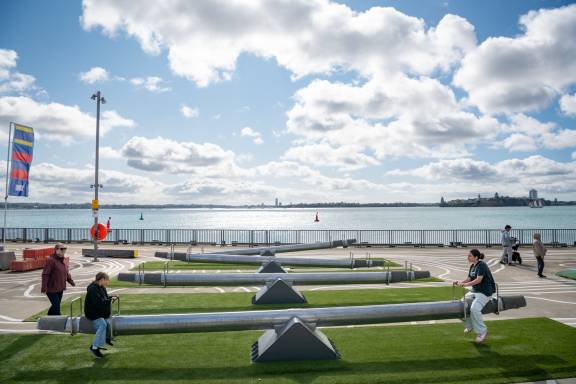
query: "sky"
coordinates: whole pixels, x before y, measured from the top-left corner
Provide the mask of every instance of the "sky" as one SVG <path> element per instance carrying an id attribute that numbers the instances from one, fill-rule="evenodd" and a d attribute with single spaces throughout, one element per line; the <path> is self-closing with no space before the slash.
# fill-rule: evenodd
<path id="1" fill-rule="evenodd" d="M 10 197 L 10 202 L 85 203 L 93 198 L 96 125 L 96 104 L 89 96 L 100 90 L 106 101 L 101 110 L 100 157 L 100 204 L 273 204 L 276 197 L 283 204 L 303 202 L 436 202 L 447 199 L 500 195 L 526 196 L 533 187 L 546 199 L 576 200 L 576 3 L 569 1 L 548 0 L 466 1 L 445 0 L 359 1 L 295 0 L 188 0 L 154 1 L 106 0 L 63 1 L 11 0 L 0 2 L 0 160 L 0 169 L 5 169 L 10 121 L 26 125 L 35 129 L 35 143 L 28 197 Z"/>

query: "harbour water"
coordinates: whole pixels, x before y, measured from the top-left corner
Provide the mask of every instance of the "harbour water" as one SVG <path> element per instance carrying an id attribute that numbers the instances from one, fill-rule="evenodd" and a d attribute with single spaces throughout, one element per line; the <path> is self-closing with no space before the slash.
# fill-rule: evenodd
<path id="1" fill-rule="evenodd" d="M 348 208 L 290 209 L 282 208 L 246 209 L 102 209 L 99 215 L 100 222 L 106 223 L 108 217 L 112 217 L 112 227 L 128 229 L 320 229 L 353 229 L 358 230 L 381 229 L 500 229 L 509 223 L 513 228 L 542 229 L 576 228 L 576 206 L 533 208 L 524 207 L 458 208 L 423 207 L 401 208 Z M 8 210 L 7 227 L 18 228 L 89 228 L 93 223 L 92 211 L 87 209 L 31 209 L 27 210 Z M 313 222 L 317 211 L 320 222 Z"/>

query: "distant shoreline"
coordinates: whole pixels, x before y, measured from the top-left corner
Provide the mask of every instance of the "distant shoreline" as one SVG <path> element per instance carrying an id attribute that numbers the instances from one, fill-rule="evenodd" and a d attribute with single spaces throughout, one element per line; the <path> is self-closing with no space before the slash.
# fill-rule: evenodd
<path id="1" fill-rule="evenodd" d="M 206 209 L 270 209 L 317 208 L 399 208 L 422 207 L 459 208 L 516 207 L 528 207 L 528 205 L 522 201 L 501 202 L 497 204 L 492 204 L 488 203 L 478 204 L 469 201 L 455 202 L 451 201 L 443 204 L 439 203 L 368 203 L 364 204 L 352 203 L 303 203 L 277 206 L 273 205 L 230 205 L 208 204 L 184 204 L 140 205 L 100 205 L 100 209 Z M 8 209 L 28 209 L 32 210 L 39 209 L 91 209 L 90 203 L 82 204 L 58 204 L 36 203 L 8 203 Z M 554 206 L 572 206 L 576 205 L 576 201 L 559 201 L 557 202 L 545 201 L 545 207 Z"/>

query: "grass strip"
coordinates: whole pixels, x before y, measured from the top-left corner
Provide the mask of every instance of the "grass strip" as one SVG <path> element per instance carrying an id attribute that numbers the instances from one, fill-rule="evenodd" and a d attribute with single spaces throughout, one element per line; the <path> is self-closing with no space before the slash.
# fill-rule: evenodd
<path id="1" fill-rule="evenodd" d="M 556 273 L 556 275 L 562 277 L 574 280 L 576 280 L 576 269 L 570 269 L 562 271 Z"/>
<path id="2" fill-rule="evenodd" d="M 239 269 L 242 270 L 251 270 L 255 271 L 260 267 L 257 265 L 237 264 L 219 263 L 193 262 L 194 261 L 189 262 L 175 260 L 173 261 L 168 261 L 168 270 L 235 270 Z M 145 271 L 152 270 L 156 271 L 163 270 L 165 267 L 166 261 L 149 261 L 141 264 L 141 268 L 143 267 Z M 347 271 L 351 271 L 350 269 L 338 268 L 324 268 L 314 267 L 299 266 L 295 267 L 286 267 L 293 271 L 303 269 L 342 270 Z M 385 260 L 384 267 L 399 267 L 400 265 L 396 263 L 382 259 L 372 259 L 375 260 Z M 377 269 L 371 268 L 373 269 L 366 269 L 366 271 L 382 271 Z M 130 270 L 136 271 L 139 267 L 135 267 Z"/>
<path id="3" fill-rule="evenodd" d="M 59 384 L 104 382 L 108 384 L 127 383 L 140 383 L 265 384 L 303 384 L 386 383 L 390 384 L 443 383 L 491 384 L 533 381 L 574 377 L 576 370 L 576 330 L 550 319 L 532 318 L 488 322 L 489 336 L 484 346 L 476 346 L 472 336 L 463 336 L 461 324 L 408 325 L 375 327 L 335 328 L 322 330 L 335 344 L 342 355 L 342 360 L 262 363 L 252 364 L 249 357 L 250 346 L 263 332 L 254 331 L 118 337 L 114 347 L 107 351 L 104 359 L 96 360 L 88 353 L 91 335 L 28 335 L 0 334 L 0 383 L 55 383 Z"/>

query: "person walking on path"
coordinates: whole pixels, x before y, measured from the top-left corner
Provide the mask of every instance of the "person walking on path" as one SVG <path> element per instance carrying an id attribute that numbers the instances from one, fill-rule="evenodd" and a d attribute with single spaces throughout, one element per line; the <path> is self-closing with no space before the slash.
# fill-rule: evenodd
<path id="1" fill-rule="evenodd" d="M 66 290 L 66 283 L 68 282 L 71 286 L 75 286 L 75 283 L 72 278 L 65 263 L 64 254 L 67 248 L 62 243 L 57 243 L 54 248 L 54 252 L 47 260 L 42 273 L 42 279 L 41 292 L 46 294 L 51 304 L 48 315 L 61 315 L 60 305 L 64 290 Z"/>
<path id="2" fill-rule="evenodd" d="M 111 217 L 109 217 L 107 221 L 106 227 L 107 229 L 107 233 L 110 233 L 111 231 Z"/>
<path id="3" fill-rule="evenodd" d="M 540 233 L 533 233 L 533 253 L 537 260 L 538 270 L 537 276 L 541 278 L 547 278 L 543 275 L 544 263 L 544 257 L 547 251 L 544 247 L 542 243 Z"/>
<path id="4" fill-rule="evenodd" d="M 104 272 L 100 272 L 96 274 L 95 280 L 87 288 L 87 293 L 85 299 L 84 313 L 86 318 L 92 321 L 93 326 L 95 330 L 95 336 L 92 343 L 89 348 L 90 352 L 97 358 L 101 358 L 104 356 L 101 352 L 102 347 L 106 344 L 113 345 L 111 339 L 109 323 L 108 323 L 111 313 L 111 303 L 117 299 L 117 296 L 109 296 L 106 289 L 110 279 L 108 275 Z"/>
<path id="5" fill-rule="evenodd" d="M 466 318 L 464 333 L 467 334 L 474 330 L 477 335 L 476 339 L 476 343 L 480 344 L 486 339 L 488 332 L 487 328 L 483 321 L 482 310 L 495 291 L 495 282 L 488 266 L 483 260 L 485 256 L 476 249 L 471 249 L 468 255 L 468 262 L 471 264 L 467 279 L 460 281 L 454 281 L 453 284 L 464 287 L 472 286 L 472 290 L 464 295 L 464 301 L 470 303 L 470 316 Z"/>
<path id="6" fill-rule="evenodd" d="M 500 262 L 501 264 L 505 264 L 512 265 L 512 258 L 513 252 L 512 245 L 512 239 L 510 235 L 510 231 L 512 227 L 510 225 L 506 225 L 504 230 L 502 232 L 502 236 L 501 243 L 502 241 L 503 251 L 502 256 Z"/>

